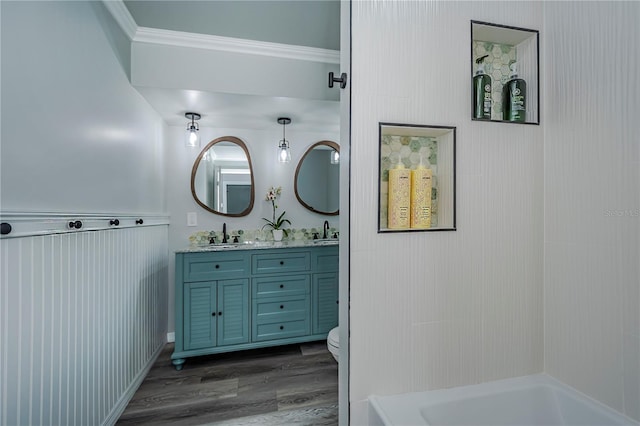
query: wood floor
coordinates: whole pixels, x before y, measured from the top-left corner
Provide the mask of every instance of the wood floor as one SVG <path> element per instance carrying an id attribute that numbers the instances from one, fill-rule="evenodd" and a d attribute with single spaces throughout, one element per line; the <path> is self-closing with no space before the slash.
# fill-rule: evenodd
<path id="1" fill-rule="evenodd" d="M 140 424 L 203 425 L 253 425 L 268 426 L 285 425 L 308 426 L 338 425 L 338 377 L 337 364 L 327 350 L 325 341 L 292 345 L 191 358 L 187 359 L 182 371 L 176 371 L 170 359 L 174 344 L 168 344 L 163 351 L 118 421 L 118 425 Z"/>

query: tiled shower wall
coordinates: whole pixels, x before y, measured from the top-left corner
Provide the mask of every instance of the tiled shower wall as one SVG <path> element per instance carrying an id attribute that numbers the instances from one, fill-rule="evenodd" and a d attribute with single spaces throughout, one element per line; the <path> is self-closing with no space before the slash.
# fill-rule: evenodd
<path id="1" fill-rule="evenodd" d="M 640 2 L 544 2 L 544 69 L 546 88 L 543 97 L 545 128 L 544 188 L 545 194 L 545 371 L 555 377 L 635 419 L 640 420 L 640 166 L 639 76 L 640 64 Z"/>
<path id="2" fill-rule="evenodd" d="M 350 388 L 352 425 L 367 424 L 366 399 L 369 394 L 386 394 L 449 387 L 543 371 L 543 126 L 471 121 L 470 24 L 471 19 L 535 29 L 542 29 L 542 3 L 522 2 L 482 2 L 390 1 L 372 2 L 352 2 L 352 101 L 350 253 Z M 457 126 L 457 232 L 377 234 L 378 122 Z"/>
<path id="3" fill-rule="evenodd" d="M 164 344 L 166 335 L 168 242 L 166 225 L 6 239 L 0 240 L 0 423 L 4 425 L 86 425 L 113 424 L 142 379 L 147 367 Z"/>

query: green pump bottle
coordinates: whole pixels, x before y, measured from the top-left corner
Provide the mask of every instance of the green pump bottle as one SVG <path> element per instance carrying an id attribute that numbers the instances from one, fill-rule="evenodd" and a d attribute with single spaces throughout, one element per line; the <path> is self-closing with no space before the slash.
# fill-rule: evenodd
<path id="1" fill-rule="evenodd" d="M 483 60 L 490 55 L 486 55 L 476 59 L 476 64 L 478 64 L 478 68 L 476 74 L 473 78 L 474 98 L 474 113 L 473 117 L 477 119 L 491 119 L 491 111 L 492 103 L 491 90 L 492 84 L 491 77 L 485 73 Z"/>
<path id="2" fill-rule="evenodd" d="M 515 61 L 510 64 L 510 79 L 503 87 L 502 93 L 503 113 L 503 119 L 505 120 L 517 122 L 524 122 L 526 118 L 526 82 L 517 76 L 517 64 Z"/>

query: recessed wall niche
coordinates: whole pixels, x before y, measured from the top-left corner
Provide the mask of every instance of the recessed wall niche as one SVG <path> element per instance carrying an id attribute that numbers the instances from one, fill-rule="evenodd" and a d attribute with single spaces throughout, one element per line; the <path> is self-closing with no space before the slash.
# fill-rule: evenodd
<path id="1" fill-rule="evenodd" d="M 471 20 L 471 114 L 472 120 L 527 124 L 539 124 L 540 110 L 539 79 L 539 31 L 477 21 Z M 524 80 L 526 91 L 522 100 L 523 92 L 521 82 L 508 83 L 515 71 L 517 75 L 516 79 Z M 491 80 L 489 85 L 487 79 L 477 78 L 481 74 L 486 74 Z M 523 102 L 525 110 L 520 110 Z"/>
<path id="2" fill-rule="evenodd" d="M 379 123 L 379 200 L 378 233 L 456 230 L 455 193 L 456 127 L 386 123 Z"/>

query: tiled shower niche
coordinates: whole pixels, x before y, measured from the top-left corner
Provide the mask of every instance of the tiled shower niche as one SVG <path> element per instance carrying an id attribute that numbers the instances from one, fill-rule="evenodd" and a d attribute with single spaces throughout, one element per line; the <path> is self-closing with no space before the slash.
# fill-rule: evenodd
<path id="1" fill-rule="evenodd" d="M 379 201 L 378 232 L 439 231 L 456 229 L 455 218 L 455 127 L 418 125 L 390 123 L 379 123 Z M 391 229 L 388 224 L 389 216 L 389 170 L 401 163 L 405 169 L 414 170 L 422 163 L 423 166 L 430 168 L 432 173 L 431 196 L 431 222 L 428 228 L 415 229 L 410 227 L 403 229 Z"/>
<path id="2" fill-rule="evenodd" d="M 471 21 L 471 79 L 472 83 L 470 95 L 471 101 L 471 120 L 527 124 L 539 124 L 540 111 L 539 80 L 539 31 L 475 21 Z M 524 80 L 527 86 L 526 107 L 526 114 L 524 122 L 503 120 L 503 108 L 502 89 L 509 79 L 510 75 L 510 64 L 517 61 L 517 71 L 518 77 Z M 479 118 L 474 117 L 474 96 L 473 79 L 479 66 L 476 61 L 485 55 L 489 56 L 484 60 L 485 68 L 485 73 L 491 77 L 491 119 Z"/>

